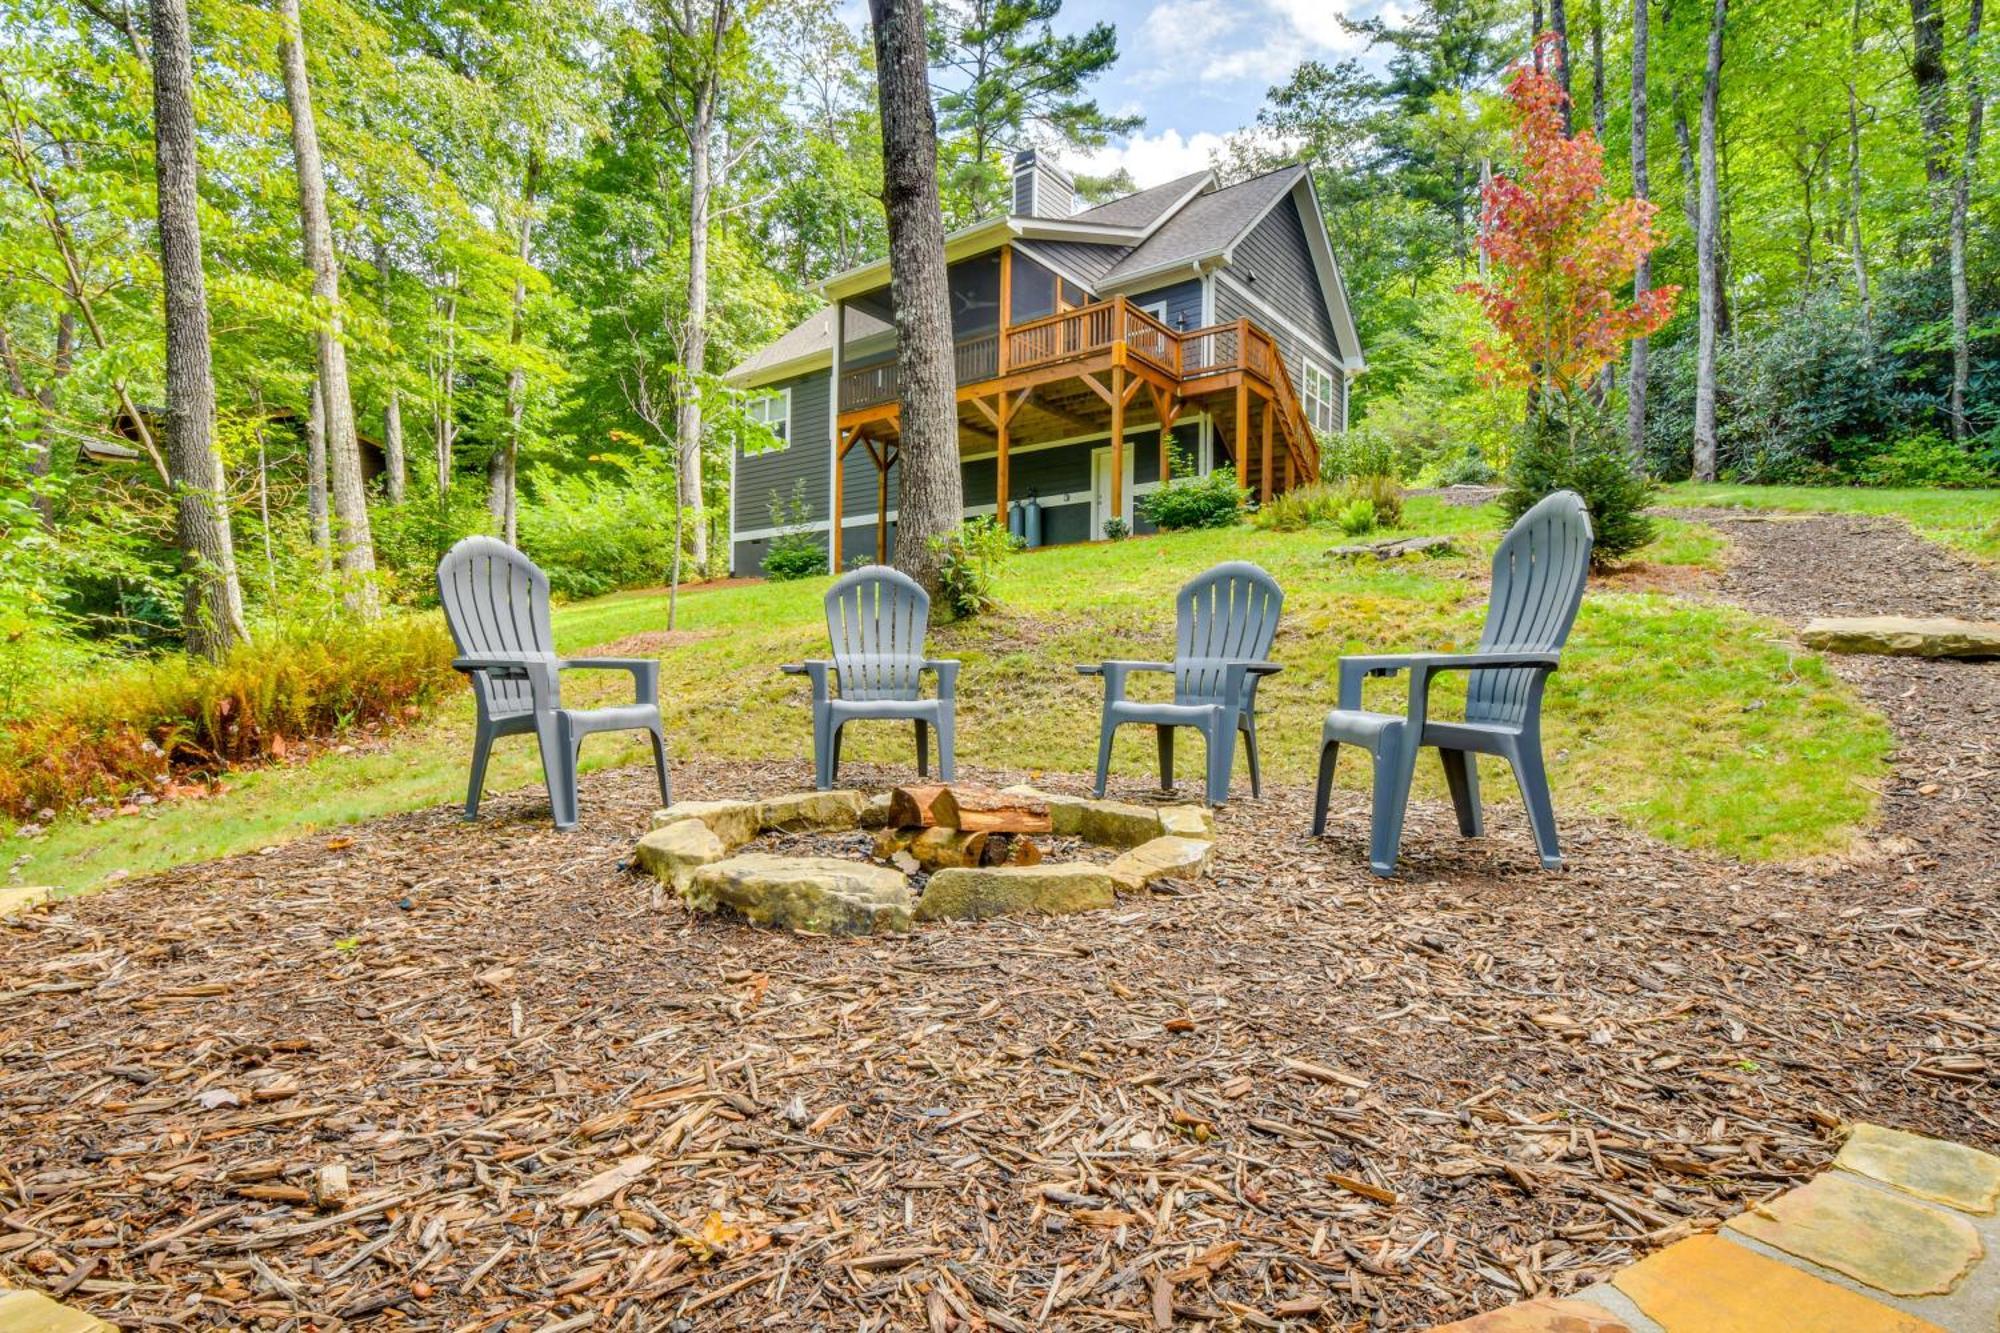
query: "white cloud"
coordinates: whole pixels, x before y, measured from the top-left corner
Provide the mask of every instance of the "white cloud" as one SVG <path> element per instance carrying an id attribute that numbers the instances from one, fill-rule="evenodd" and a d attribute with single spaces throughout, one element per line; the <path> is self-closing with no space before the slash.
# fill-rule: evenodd
<path id="1" fill-rule="evenodd" d="M 1360 17 L 1379 14 L 1399 23 L 1408 16 L 1397 0 L 1158 0 L 1138 25 L 1133 77 L 1141 86 L 1160 87 L 1194 76 L 1201 84 L 1212 85 L 1253 81 L 1266 85 L 1280 83 L 1299 62 L 1308 59 L 1338 59 L 1361 55 L 1367 48 L 1367 39 L 1348 30 L 1340 21 L 1341 15 Z"/>
<path id="2" fill-rule="evenodd" d="M 1212 155 L 1225 147 L 1225 135 L 1203 130 L 1188 137 L 1171 128 L 1156 134 L 1138 133 L 1119 143 L 1095 150 L 1066 164 L 1076 171 L 1092 175 L 1109 175 L 1122 168 L 1128 171 L 1141 189 L 1208 168 Z"/>

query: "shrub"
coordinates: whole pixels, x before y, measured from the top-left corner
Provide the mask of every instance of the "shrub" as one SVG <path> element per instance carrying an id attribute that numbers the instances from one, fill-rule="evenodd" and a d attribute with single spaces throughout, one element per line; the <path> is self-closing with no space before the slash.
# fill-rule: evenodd
<path id="1" fill-rule="evenodd" d="M 599 456 L 599 469 L 589 474 L 562 474 L 542 465 L 531 469 L 519 509 L 519 545 L 548 576 L 553 593 L 570 598 L 597 596 L 620 588 L 664 583 L 672 567 L 674 545 L 675 483 L 672 470 L 654 454 L 642 453 L 633 457 Z M 683 539 L 691 546 L 693 522 L 688 521 Z"/>
<path id="2" fill-rule="evenodd" d="M 1511 523 L 1544 497 L 1557 490 L 1570 489 L 1582 497 L 1594 531 L 1592 565 L 1602 568 L 1650 543 L 1656 527 L 1644 512 L 1654 495 L 1655 483 L 1635 473 L 1621 441 L 1602 415 L 1580 402 L 1573 406 L 1570 423 L 1546 413 L 1524 428 L 1500 505 Z"/>
<path id="3" fill-rule="evenodd" d="M 1103 535 L 1107 540 L 1118 541 L 1127 538 L 1130 534 L 1130 525 L 1121 517 L 1115 516 L 1106 520 L 1103 526 Z"/>
<path id="4" fill-rule="evenodd" d="M 1238 482 L 1233 467 L 1218 467 L 1204 477 L 1191 475 L 1178 455 L 1174 461 L 1175 476 L 1139 501 L 1139 512 L 1161 530 L 1208 529 L 1230 527 L 1238 522 L 1249 494 Z"/>
<path id="5" fill-rule="evenodd" d="M 1401 523 L 1403 512 L 1403 500 L 1401 486 L 1393 475 L 1375 473 L 1351 477 L 1343 489 L 1350 500 L 1366 500 L 1371 506 L 1380 526 L 1394 527 Z"/>
<path id="6" fill-rule="evenodd" d="M 358 727 L 394 724 L 414 715 L 454 681 L 452 642 L 437 616 L 399 613 L 371 623 L 265 630 L 251 643 L 239 645 L 219 664 L 176 656 L 135 663 L 44 694 L 33 709 L 0 730 L 0 808 L 18 817 L 125 794 L 181 776 L 212 775 L 237 765 L 281 757 L 297 742 L 329 738 Z"/>
<path id="7" fill-rule="evenodd" d="M 1377 514 L 1374 504 L 1365 498 L 1353 498 L 1340 510 L 1337 521 L 1340 530 L 1348 536 L 1359 536 L 1374 530 L 1377 525 Z"/>
<path id="8" fill-rule="evenodd" d="M 1372 419 L 1345 432 L 1319 436 L 1320 476 L 1328 480 L 1369 476 L 1400 478 L 1403 472 L 1402 460 L 1398 457 L 1397 434 L 1380 422 Z"/>
<path id="9" fill-rule="evenodd" d="M 772 581 L 789 581 L 828 573 L 829 555 L 819 536 L 803 527 L 810 521 L 810 507 L 804 496 L 804 482 L 796 482 L 789 499 L 774 492 L 770 499 L 771 526 L 782 530 L 773 540 L 761 564 L 762 571 Z"/>
<path id="10" fill-rule="evenodd" d="M 1283 532 L 1298 531 L 1314 525 L 1336 521 L 1347 498 L 1345 489 L 1322 480 L 1293 488 L 1262 503 L 1253 516 L 1253 524 L 1261 530 Z"/>
<path id="11" fill-rule="evenodd" d="M 1472 485 L 1477 486 L 1490 484 L 1498 475 L 1475 445 L 1453 458 L 1441 461 L 1433 474 L 1436 486 Z"/>
<path id="12" fill-rule="evenodd" d="M 1996 482 L 1995 472 L 1964 449 L 1932 429 L 1901 437 L 1886 449 L 1863 459 L 1850 470 L 1855 480 L 1867 486 L 1959 488 L 1990 486 Z"/>
<path id="13" fill-rule="evenodd" d="M 990 515 L 968 521 L 955 531 L 932 538 L 932 549 L 939 554 L 940 599 L 953 619 L 968 619 L 992 609 L 996 602 L 993 592 L 994 577 L 1002 560 L 1019 548 L 1017 540 Z"/>

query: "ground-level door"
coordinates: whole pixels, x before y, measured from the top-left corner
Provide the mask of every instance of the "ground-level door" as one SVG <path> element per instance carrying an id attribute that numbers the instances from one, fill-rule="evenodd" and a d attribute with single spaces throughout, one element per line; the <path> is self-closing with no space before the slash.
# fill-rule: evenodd
<path id="1" fill-rule="evenodd" d="M 1092 485 L 1091 529 L 1089 536 L 1092 540 L 1104 538 L 1104 525 L 1113 515 L 1111 504 L 1111 447 L 1107 445 L 1093 450 L 1091 467 Z M 1128 441 L 1124 454 L 1121 504 L 1117 516 L 1123 519 L 1129 532 L 1133 521 L 1133 471 L 1134 453 Z"/>

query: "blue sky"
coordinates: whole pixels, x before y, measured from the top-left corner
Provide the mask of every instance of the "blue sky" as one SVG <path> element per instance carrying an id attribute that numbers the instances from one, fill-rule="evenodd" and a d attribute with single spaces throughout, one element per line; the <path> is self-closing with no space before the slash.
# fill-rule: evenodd
<path id="1" fill-rule="evenodd" d="M 1253 125 L 1268 89 L 1304 60 L 1356 57 L 1372 65 L 1380 60 L 1338 22 L 1338 15 L 1399 17 L 1396 0 L 1066 0 L 1058 28 L 1077 32 L 1100 20 L 1111 23 L 1119 33 L 1120 60 L 1092 89 L 1105 109 L 1144 116 L 1143 130 L 1086 161 L 1064 161 L 1070 168 L 1102 173 L 1123 165 L 1143 188 L 1207 166 L 1210 154 L 1232 132 Z"/>

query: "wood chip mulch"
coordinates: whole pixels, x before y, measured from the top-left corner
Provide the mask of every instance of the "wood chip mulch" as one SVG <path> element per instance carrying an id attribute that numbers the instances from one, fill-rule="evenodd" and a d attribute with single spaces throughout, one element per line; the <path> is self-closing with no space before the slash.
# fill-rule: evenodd
<path id="1" fill-rule="evenodd" d="M 1382 883 L 1364 872 L 1365 806 L 1343 791 L 1328 841 L 1308 839 L 1305 790 L 1228 806 L 1213 880 L 1092 915 L 921 928 L 906 937 L 830 941 L 690 915 L 623 866 L 654 802 L 639 770 L 586 778 L 582 830 L 555 834 L 533 792 L 495 799 L 476 827 L 441 808 L 121 886 L 0 927 L 0 1283 L 39 1287 L 129 1328 L 634 1329 L 1406 1328 L 1577 1285 L 1812 1175 L 1830 1157 L 1841 1121 L 1858 1117 L 1993 1148 L 2000 1143 L 2000 897 L 1992 886 L 1994 746 L 1943 724 L 1996 703 L 1992 678 L 1865 673 L 1857 684 L 1896 721 L 1903 745 L 1883 836 L 1861 856 L 1804 866 L 1749 868 L 1664 847 L 1608 821 L 1566 820 L 1572 870 L 1539 873 L 1515 808 L 1496 811 L 1487 840 L 1460 841 L 1445 807 L 1414 809 L 1404 877 Z M 692 763 L 674 775 L 690 799 L 775 793 L 807 784 L 805 765 Z M 904 774 L 856 767 L 854 778 L 884 787 Z"/>

